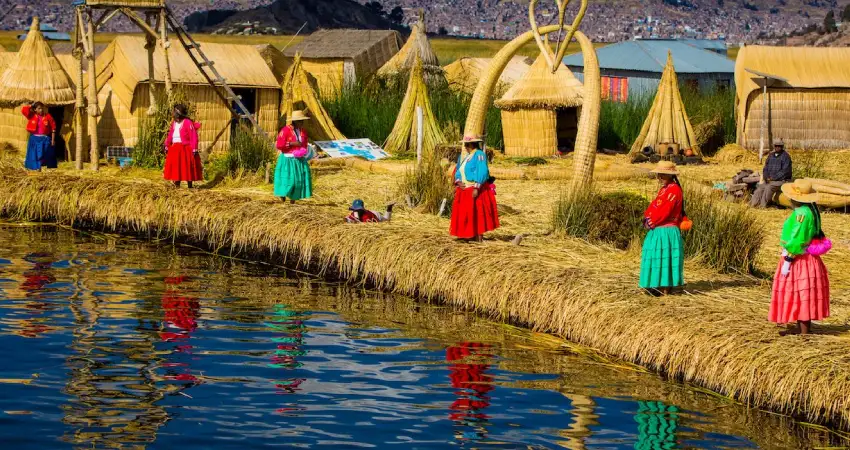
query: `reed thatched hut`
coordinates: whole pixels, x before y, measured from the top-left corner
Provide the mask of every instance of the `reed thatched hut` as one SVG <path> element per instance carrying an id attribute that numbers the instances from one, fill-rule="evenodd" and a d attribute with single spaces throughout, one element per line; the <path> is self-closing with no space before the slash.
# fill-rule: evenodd
<path id="1" fill-rule="evenodd" d="M 163 49 L 157 45 L 154 55 L 154 73 L 152 79 L 148 72 L 147 55 L 144 38 L 120 36 L 111 43 L 96 62 L 99 98 L 102 114 L 98 123 L 98 135 L 101 146 L 133 146 L 138 142 L 140 122 L 146 115 L 151 103 L 150 88 L 164 93 L 165 59 Z M 280 112 L 280 84 L 255 46 L 203 43 L 203 51 L 216 65 L 217 69 L 252 114 L 256 114 L 258 123 L 268 133 L 276 133 Z M 181 46 L 173 46 L 168 53 L 173 86 L 183 93 L 194 108 L 196 120 L 203 124 L 199 134 L 201 151 L 211 152 L 224 150 L 230 142 L 232 118 L 231 111 L 191 60 L 187 52 Z"/>
<path id="2" fill-rule="evenodd" d="M 322 105 L 316 92 L 315 82 L 304 68 L 300 54 L 296 54 L 292 64 L 285 76 L 282 88 L 281 115 L 287 123 L 292 123 L 289 119 L 293 111 L 298 110 L 307 111 L 312 120 L 304 121 L 304 127 L 310 139 L 320 141 L 345 139 L 344 135 L 337 129 L 329 115 Z"/>
<path id="3" fill-rule="evenodd" d="M 638 136 L 631 149 L 630 155 L 634 156 L 640 153 L 645 147 L 651 147 L 655 152 L 666 154 L 669 144 L 676 153 L 685 153 L 688 148 L 693 152 L 693 156 L 701 156 L 694 131 L 683 103 L 678 80 L 674 65 L 672 54 L 668 53 L 667 62 L 659 84 L 654 102 Z"/>
<path id="4" fill-rule="evenodd" d="M 410 36 L 400 51 L 377 72 L 378 76 L 387 77 L 411 71 L 419 60 L 423 67 L 423 73 L 428 84 L 445 82 L 445 74 L 427 36 L 424 17 L 424 13 L 420 12 L 419 22 L 413 25 Z"/>
<path id="5" fill-rule="evenodd" d="M 477 58 L 465 57 L 459 59 L 444 67 L 445 75 L 450 87 L 454 90 L 466 92 L 472 94 L 477 86 L 482 74 L 486 73 L 487 68 L 491 62 L 491 58 Z M 512 86 L 528 72 L 531 67 L 531 59 L 521 56 L 514 56 L 500 76 L 499 83 L 495 92 L 504 92 Z"/>
<path id="6" fill-rule="evenodd" d="M 421 108 L 423 117 L 422 135 L 423 139 L 423 150 L 431 151 L 441 144 L 445 143 L 446 139 L 433 113 L 425 80 L 425 73 L 422 62 L 416 57 L 410 76 L 408 88 L 393 129 L 383 147 L 389 154 L 408 154 L 417 152 L 419 131 L 417 110 Z"/>
<path id="7" fill-rule="evenodd" d="M 850 52 L 850 48 L 783 47 L 747 46 L 740 50 L 735 66 L 737 127 L 737 143 L 745 148 L 759 150 L 764 130 L 765 147 L 769 148 L 773 139 L 782 138 L 789 147 L 813 149 L 850 149 Z"/>
<path id="8" fill-rule="evenodd" d="M 0 52 L 0 65 L 3 69 L 0 78 L 0 141 L 8 143 L 17 148 L 22 158 L 27 145 L 26 119 L 21 113 L 21 106 L 39 101 L 45 104 L 60 128 L 60 135 L 69 136 L 72 132 L 72 122 L 75 100 L 75 86 L 60 62 L 56 57 L 40 31 L 39 19 L 35 18 L 25 40 L 17 53 Z M 57 144 L 57 155 L 61 160 L 68 150 L 64 144 L 66 139 L 62 139 Z"/>
<path id="9" fill-rule="evenodd" d="M 582 105 L 582 85 L 570 71 L 561 63 L 554 74 L 542 54 L 537 59 L 526 74 L 518 81 L 495 103 L 496 107 L 502 110 L 502 124 L 506 155 L 526 157 L 546 157 L 554 155 L 558 150 L 574 150 L 580 106 Z"/>
<path id="10" fill-rule="evenodd" d="M 361 30 L 342 29 L 338 30 L 318 30 L 299 43 L 287 49 L 283 54 L 288 58 L 294 58 L 296 54 L 300 54 L 303 68 L 317 80 L 320 93 L 324 96 L 334 96 L 345 86 L 373 75 L 395 55 L 399 52 L 402 42 L 400 34 L 392 30 Z"/>

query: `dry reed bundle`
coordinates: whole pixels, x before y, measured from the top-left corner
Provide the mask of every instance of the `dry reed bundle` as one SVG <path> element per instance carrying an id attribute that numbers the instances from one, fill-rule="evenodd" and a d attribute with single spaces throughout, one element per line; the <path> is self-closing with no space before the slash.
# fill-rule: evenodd
<path id="1" fill-rule="evenodd" d="M 660 143 L 674 143 L 679 144 L 681 149 L 692 149 L 695 155 L 701 155 L 697 139 L 684 106 L 673 62 L 672 54 L 668 52 L 667 63 L 661 78 L 655 100 L 639 135 L 632 146 L 630 154 L 634 156 L 638 154 L 646 147 L 656 149 Z"/>
<path id="2" fill-rule="evenodd" d="M 602 352 L 667 374 L 672 379 L 692 383 L 754 405 L 808 417 L 811 421 L 828 421 L 847 429 L 850 422 L 850 360 L 846 356 L 847 334 L 823 334 L 804 338 L 779 338 L 775 327 L 765 321 L 769 291 L 760 281 L 716 273 L 688 261 L 687 268 L 691 284 L 686 298 L 674 297 L 660 300 L 643 296 L 636 286 L 637 256 L 566 239 L 553 246 L 518 247 L 505 242 L 489 242 L 483 247 L 458 245 L 444 232 L 444 220 L 431 227 L 411 227 L 402 221 L 379 227 L 350 227 L 340 222 L 338 210 L 316 207 L 281 205 L 273 201 L 252 201 L 248 197 L 213 191 L 199 193 L 173 189 L 158 183 L 55 174 L 0 174 L 0 213 L 6 216 L 162 236 L 173 236 L 203 243 L 213 248 L 264 257 L 277 264 L 310 265 L 321 274 L 332 272 L 351 280 L 370 280 L 379 289 L 437 299 L 542 331 L 554 333 Z M 833 314 L 839 322 L 848 314 L 846 303 L 836 303 Z"/>
<path id="3" fill-rule="evenodd" d="M 304 126 L 311 139 L 318 140 L 341 140 L 346 138 L 336 127 L 327 112 L 322 105 L 314 89 L 306 72 L 303 67 L 300 55 L 297 54 L 284 79 L 281 112 L 282 116 L 286 118 L 287 124 L 292 123 L 289 119 L 294 110 L 308 110 L 312 120 L 305 122 Z"/>
<path id="4" fill-rule="evenodd" d="M 417 111 L 420 107 L 423 112 L 423 151 L 432 152 L 437 146 L 447 142 L 432 110 L 427 87 L 424 79 L 422 62 L 417 58 L 414 66 L 411 72 L 407 91 L 393 129 L 384 144 L 384 149 L 392 155 L 415 154 L 418 146 L 418 126 Z"/>
<path id="5" fill-rule="evenodd" d="M 737 144 L 728 144 L 719 150 L 712 159 L 712 161 L 720 163 L 730 163 L 739 164 L 746 163 L 750 164 L 754 163 L 758 163 L 758 155 Z"/>
<path id="6" fill-rule="evenodd" d="M 40 18 L 35 17 L 29 32 L 16 57 L 11 62 L 0 77 L 0 102 L 9 105 L 17 105 L 39 101 L 49 105 L 68 105 L 75 102 L 75 91 L 72 83 L 40 31 Z"/>
<path id="7" fill-rule="evenodd" d="M 410 36 L 402 48 L 385 64 L 377 72 L 378 77 L 390 77 L 413 70 L 418 63 L 422 63 L 425 79 L 429 85 L 436 82 L 445 82 L 445 75 L 437 56 L 432 47 L 426 33 L 424 14 L 420 9 L 419 22 L 413 25 Z"/>

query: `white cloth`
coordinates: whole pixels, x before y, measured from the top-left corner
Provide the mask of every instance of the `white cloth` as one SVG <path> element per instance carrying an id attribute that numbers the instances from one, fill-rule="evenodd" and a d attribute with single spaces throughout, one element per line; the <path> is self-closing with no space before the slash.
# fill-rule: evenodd
<path id="1" fill-rule="evenodd" d="M 174 131 L 172 137 L 172 143 L 182 143 L 181 134 L 180 135 L 183 124 L 182 120 L 179 122 L 175 122 L 174 127 Z"/>

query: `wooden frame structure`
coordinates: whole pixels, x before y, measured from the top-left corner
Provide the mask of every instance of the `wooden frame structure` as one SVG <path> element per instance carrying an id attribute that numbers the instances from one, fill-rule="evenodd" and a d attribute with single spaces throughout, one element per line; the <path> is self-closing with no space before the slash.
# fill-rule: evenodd
<path id="1" fill-rule="evenodd" d="M 257 132 L 267 137 L 252 114 L 247 114 L 248 110 L 215 68 L 214 61 L 209 60 L 201 49 L 201 45 L 194 40 L 175 18 L 164 0 L 75 0 L 72 4 L 76 11 L 74 40 L 75 44 L 74 55 L 78 61 L 76 106 L 77 110 L 75 128 L 82 130 L 82 115 L 87 112 L 91 165 L 92 170 L 99 170 L 99 148 L 97 122 L 101 112 L 99 107 L 95 47 L 95 35 L 99 29 L 120 13 L 140 28 L 145 35 L 147 54 L 149 79 L 152 85 L 155 79 L 154 58 L 156 46 L 162 46 L 165 58 L 165 72 L 164 81 L 166 93 L 170 98 L 173 88 L 169 56 L 169 26 L 200 72 L 231 111 L 234 118 L 243 118 L 249 120 Z M 82 133 L 77 133 L 77 169 L 82 170 L 83 144 Z M 84 58 L 88 72 L 88 93 L 84 92 Z M 149 89 L 151 112 L 155 108 L 156 102 L 154 89 Z"/>

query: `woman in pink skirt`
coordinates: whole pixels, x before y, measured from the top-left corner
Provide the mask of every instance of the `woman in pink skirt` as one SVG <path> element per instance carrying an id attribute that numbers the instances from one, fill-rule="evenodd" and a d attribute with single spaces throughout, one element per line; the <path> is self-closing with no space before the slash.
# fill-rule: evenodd
<path id="1" fill-rule="evenodd" d="M 829 316 L 829 284 L 827 270 L 821 258 L 831 247 L 831 243 L 822 232 L 821 217 L 817 207 L 818 194 L 813 191 L 811 183 L 805 179 L 782 185 L 782 193 L 791 200 L 795 210 L 784 224 L 781 238 L 782 254 L 774 279 L 772 291 L 772 299 L 769 312 L 769 320 L 779 324 L 798 323 L 798 330 L 781 332 L 781 334 L 810 334 L 812 320 L 821 320 Z"/>

